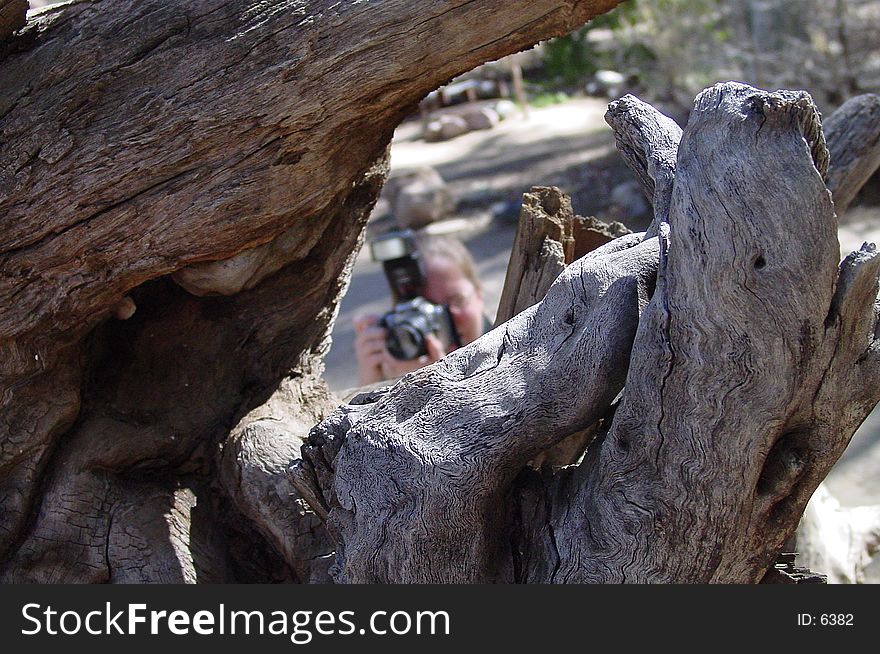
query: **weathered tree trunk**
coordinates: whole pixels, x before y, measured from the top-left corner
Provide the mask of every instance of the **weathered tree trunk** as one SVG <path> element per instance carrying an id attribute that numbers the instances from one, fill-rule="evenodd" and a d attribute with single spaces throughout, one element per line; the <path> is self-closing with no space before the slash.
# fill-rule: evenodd
<path id="1" fill-rule="evenodd" d="M 335 580 L 356 582 L 499 581 L 568 582 L 759 582 L 795 528 L 809 498 L 880 397 L 880 361 L 875 310 L 880 260 L 870 245 L 838 264 L 835 211 L 823 178 L 830 161 L 816 108 L 806 93 L 768 93 L 730 82 L 701 93 L 679 143 L 674 128 L 636 100 L 628 98 L 609 109 L 609 121 L 631 147 L 628 154 L 658 212 L 651 234 L 620 237 L 563 270 L 543 300 L 465 348 L 405 377 L 392 389 L 357 398 L 317 427 L 291 470 L 292 479 L 325 518 L 336 543 Z M 600 418 L 605 426 L 579 465 L 544 474 L 523 472 L 524 464 L 539 452 Z"/>
<path id="2" fill-rule="evenodd" d="M 203 0 L 118 0 L 70 3 L 38 12 L 16 33 L 22 3 L 4 2 L 0 46 L 0 498 L 0 572 L 6 581 L 119 581 L 322 580 L 331 543 L 311 512 L 285 501 L 292 489 L 283 471 L 299 440 L 333 402 L 320 378 L 329 331 L 369 214 L 387 172 L 386 149 L 395 127 L 430 90 L 475 66 L 569 31 L 620 0 L 465 1 L 365 3 Z M 282 407 L 260 408 L 270 397 Z"/>
<path id="3" fill-rule="evenodd" d="M 369 214 L 386 174 L 386 147 L 395 126 L 427 92 L 470 67 L 572 29 L 617 1 L 477 1 L 353 3 L 128 0 L 69 4 L 42 12 L 0 44 L 0 570 L 3 581 L 734 581 L 757 581 L 795 525 L 805 502 L 878 397 L 874 313 L 878 260 L 868 247 L 836 268 L 833 210 L 821 177 L 827 162 L 814 110 L 804 95 L 760 93 L 731 85 L 704 93 L 684 136 L 650 109 L 628 98 L 608 114 L 632 125 L 617 135 L 656 209 L 649 233 L 620 237 L 567 268 L 544 300 L 442 362 L 337 409 L 311 437 L 292 475 L 309 511 L 284 473 L 308 431 L 335 403 L 320 378 L 329 331 Z M 599 424 L 599 435 L 578 467 L 529 473 L 524 464 L 576 430 Z M 14 11 L 0 38 L 16 28 L 21 3 L 6 2 Z"/>

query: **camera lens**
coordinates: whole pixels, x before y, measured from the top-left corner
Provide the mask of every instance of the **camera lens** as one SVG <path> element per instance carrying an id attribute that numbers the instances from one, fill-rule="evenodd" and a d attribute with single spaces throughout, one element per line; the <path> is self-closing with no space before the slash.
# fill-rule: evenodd
<path id="1" fill-rule="evenodd" d="M 410 360 L 415 359 L 427 353 L 424 334 L 420 331 L 418 327 L 408 322 L 404 322 L 395 326 L 389 330 L 386 345 L 390 354 L 396 358 L 402 360 Z"/>

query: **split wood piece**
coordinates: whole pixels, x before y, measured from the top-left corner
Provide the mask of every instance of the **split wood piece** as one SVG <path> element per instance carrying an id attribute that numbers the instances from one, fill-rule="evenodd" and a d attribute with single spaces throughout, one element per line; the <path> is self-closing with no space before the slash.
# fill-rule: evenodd
<path id="1" fill-rule="evenodd" d="M 797 565 L 798 559 L 798 552 L 784 552 L 779 555 L 773 565 L 764 576 L 760 583 L 765 584 L 824 584 L 828 583 L 827 575 L 814 572 L 807 567 Z"/>
<path id="2" fill-rule="evenodd" d="M 618 222 L 608 224 L 591 217 L 586 218 L 574 214 L 569 196 L 556 187 L 534 187 L 524 196 L 495 322 L 496 327 L 518 313 L 541 300 L 564 267 L 617 237 L 631 233 L 624 225 Z"/>
<path id="3" fill-rule="evenodd" d="M 616 221 L 606 223 L 594 217 L 586 217 L 575 215 L 573 221 L 573 236 L 575 243 L 572 261 L 565 262 L 568 264 L 582 257 L 588 253 L 606 244 L 615 238 L 632 233 L 623 223 Z"/>
<path id="4" fill-rule="evenodd" d="M 533 187 L 529 193 L 524 194 L 521 211 L 495 321 L 496 327 L 542 299 L 550 286 L 574 255 L 573 214 L 570 198 L 556 187 Z"/>

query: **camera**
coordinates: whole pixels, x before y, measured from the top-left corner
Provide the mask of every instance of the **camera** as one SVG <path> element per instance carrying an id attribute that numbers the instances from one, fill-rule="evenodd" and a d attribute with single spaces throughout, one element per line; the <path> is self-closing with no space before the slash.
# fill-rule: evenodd
<path id="1" fill-rule="evenodd" d="M 434 304 L 422 297 L 425 280 L 424 266 L 421 255 L 417 248 L 415 236 L 411 230 L 398 230 L 379 236 L 371 241 L 370 248 L 373 260 L 382 262 L 384 271 L 390 287 L 395 305 L 393 309 L 380 318 L 379 325 L 387 330 L 386 347 L 391 355 L 400 360 L 411 360 L 427 354 L 426 336 L 433 333 L 447 350 L 452 346 L 461 346 L 460 339 L 447 306 Z"/>

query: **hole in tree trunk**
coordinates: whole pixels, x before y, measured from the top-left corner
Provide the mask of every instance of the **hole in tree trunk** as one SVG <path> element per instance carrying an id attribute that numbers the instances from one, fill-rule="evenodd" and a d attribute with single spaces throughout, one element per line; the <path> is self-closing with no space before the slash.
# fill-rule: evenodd
<path id="1" fill-rule="evenodd" d="M 805 454 L 807 449 L 804 443 L 806 433 L 802 430 L 794 430 L 784 434 L 775 442 L 767 456 L 762 472 L 758 480 L 756 489 L 759 494 L 764 496 L 785 495 L 789 494 L 794 484 L 804 471 L 807 463 Z"/>

